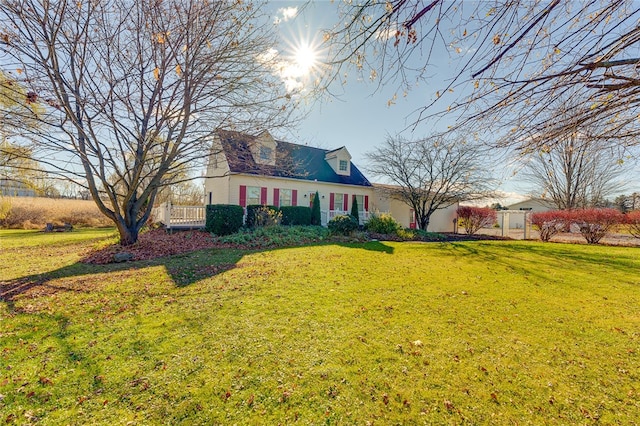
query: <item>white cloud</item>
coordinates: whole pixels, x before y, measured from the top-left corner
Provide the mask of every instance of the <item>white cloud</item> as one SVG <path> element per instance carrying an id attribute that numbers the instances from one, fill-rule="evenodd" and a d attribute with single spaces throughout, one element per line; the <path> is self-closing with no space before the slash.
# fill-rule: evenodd
<path id="1" fill-rule="evenodd" d="M 274 23 L 278 24 L 281 22 L 286 22 L 296 17 L 298 13 L 298 8 L 296 7 L 285 7 L 287 8 L 282 8 L 278 9 L 278 13 L 274 19 Z"/>
<path id="2" fill-rule="evenodd" d="M 257 57 L 258 61 L 271 70 L 273 74 L 280 78 L 283 82 L 288 93 L 302 90 L 304 85 L 302 81 L 304 73 L 296 63 L 286 60 L 281 57 L 277 49 L 272 48 Z"/>
<path id="3" fill-rule="evenodd" d="M 396 22 L 394 22 L 385 27 L 377 30 L 374 36 L 377 40 L 385 42 L 389 40 L 398 36 L 398 32 L 400 28 L 399 24 Z"/>

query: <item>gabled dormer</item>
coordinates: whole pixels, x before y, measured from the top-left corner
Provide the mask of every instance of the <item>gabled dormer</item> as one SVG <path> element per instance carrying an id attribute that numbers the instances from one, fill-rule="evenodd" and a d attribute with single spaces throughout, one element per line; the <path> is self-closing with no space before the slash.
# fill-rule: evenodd
<path id="1" fill-rule="evenodd" d="M 351 175 L 351 156 L 346 148 L 342 146 L 342 148 L 327 152 L 325 156 L 325 160 L 332 168 L 338 175 L 349 176 Z"/>
<path id="2" fill-rule="evenodd" d="M 277 143 L 266 129 L 255 138 L 255 142 L 251 144 L 250 149 L 255 163 L 258 164 L 275 166 L 276 160 L 276 153 Z"/>
<path id="3" fill-rule="evenodd" d="M 229 166 L 226 155 L 219 136 L 216 134 L 213 139 L 209 155 L 207 170 L 207 176 L 220 176 L 226 174 L 229 170 Z"/>

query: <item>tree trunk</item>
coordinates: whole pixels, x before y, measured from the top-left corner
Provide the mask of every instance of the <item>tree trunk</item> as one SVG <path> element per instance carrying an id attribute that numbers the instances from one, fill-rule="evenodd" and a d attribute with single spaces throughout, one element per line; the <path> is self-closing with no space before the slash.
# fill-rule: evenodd
<path id="1" fill-rule="evenodd" d="M 419 228 L 422 230 L 427 231 L 428 226 L 430 221 L 430 217 L 424 215 L 420 217 L 419 224 Z"/>
<path id="2" fill-rule="evenodd" d="M 123 221 L 117 224 L 117 228 L 120 236 L 120 244 L 125 247 L 136 243 L 139 235 L 139 228 L 135 224 L 132 226 L 127 226 Z"/>

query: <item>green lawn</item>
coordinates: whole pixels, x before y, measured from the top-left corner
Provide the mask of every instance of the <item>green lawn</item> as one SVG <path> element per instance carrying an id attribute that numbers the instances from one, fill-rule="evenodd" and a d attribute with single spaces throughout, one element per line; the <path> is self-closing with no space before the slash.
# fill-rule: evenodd
<path id="1" fill-rule="evenodd" d="M 110 230 L 86 230 L 67 234 L 46 235 L 30 232 L 0 231 L 0 276 L 3 290 L 13 289 L 0 306 L 0 421 L 53 424 L 368 424 L 634 424 L 640 417 L 640 249 L 527 242 L 399 243 L 334 244 L 256 252 L 209 250 L 142 263 L 94 267 L 78 263 L 83 251 L 110 238 Z"/>

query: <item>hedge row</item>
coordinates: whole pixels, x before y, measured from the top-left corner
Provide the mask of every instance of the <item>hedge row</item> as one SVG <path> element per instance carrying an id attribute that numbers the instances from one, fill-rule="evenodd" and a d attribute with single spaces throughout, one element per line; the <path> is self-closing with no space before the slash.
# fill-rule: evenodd
<path id="1" fill-rule="evenodd" d="M 640 237 L 640 212 L 636 211 L 628 214 L 623 214 L 616 209 L 602 208 L 593 208 L 594 209 L 558 210 L 535 213 L 531 214 L 531 223 L 540 231 L 540 239 L 543 241 L 548 241 L 555 235 L 560 232 L 569 231 L 572 226 L 576 227 L 589 244 L 596 244 L 618 225 L 627 225 L 630 232 L 636 237 Z"/>
<path id="2" fill-rule="evenodd" d="M 205 227 L 206 231 L 222 236 L 232 234 L 236 232 L 242 227 L 243 223 L 244 210 L 243 207 L 235 205 L 226 205 L 219 204 L 215 205 L 206 205 L 206 218 Z"/>
<path id="3" fill-rule="evenodd" d="M 205 229 L 209 232 L 222 236 L 231 234 L 236 232 L 244 225 L 250 228 L 271 224 L 294 225 L 311 225 L 311 208 L 302 206 L 287 206 L 278 208 L 274 206 L 250 205 L 246 207 L 247 213 L 246 222 L 243 224 L 244 211 L 243 207 L 234 205 L 217 204 L 206 206 L 206 220 Z"/>

